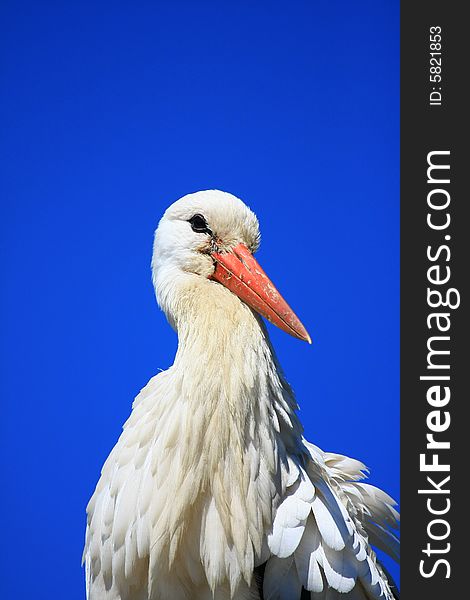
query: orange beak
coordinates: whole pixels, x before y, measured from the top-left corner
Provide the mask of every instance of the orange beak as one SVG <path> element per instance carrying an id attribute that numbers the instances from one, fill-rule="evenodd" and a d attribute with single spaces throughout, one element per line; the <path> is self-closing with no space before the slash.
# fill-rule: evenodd
<path id="1" fill-rule="evenodd" d="M 216 263 L 215 271 L 210 278 L 222 284 L 257 312 L 278 327 L 293 336 L 311 343 L 311 339 L 305 328 L 292 310 L 279 293 L 273 284 L 245 245 L 239 244 L 229 253 L 211 253 Z"/>

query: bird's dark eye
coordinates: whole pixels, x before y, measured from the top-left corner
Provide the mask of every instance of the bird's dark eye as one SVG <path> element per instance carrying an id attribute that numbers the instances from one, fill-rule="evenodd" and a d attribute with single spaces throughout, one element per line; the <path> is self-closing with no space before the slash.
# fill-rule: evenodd
<path id="1" fill-rule="evenodd" d="M 193 231 L 199 233 L 212 233 L 208 226 L 208 225 L 203 215 L 199 214 L 196 214 L 188 220 L 191 225 Z"/>

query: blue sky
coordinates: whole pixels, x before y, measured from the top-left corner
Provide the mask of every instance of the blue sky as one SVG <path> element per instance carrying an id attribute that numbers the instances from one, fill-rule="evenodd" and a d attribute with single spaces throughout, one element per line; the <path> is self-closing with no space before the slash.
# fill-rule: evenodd
<path id="1" fill-rule="evenodd" d="M 270 326 L 270 333 L 287 377 L 297 394 L 307 438 L 326 450 L 348 454 L 364 461 L 372 469 L 371 482 L 399 496 L 399 2 L 174 2 L 3 2 L 1 10 L 2 151 L 1 232 L 1 301 L 2 493 L 3 528 L 1 596 L 6 598 L 48 600 L 52 598 L 84 599 L 83 574 L 80 565 L 85 520 L 84 511 L 103 462 L 118 437 L 135 395 L 155 372 L 172 364 L 177 338 L 156 305 L 149 276 L 153 231 L 165 208 L 178 197 L 198 189 L 219 188 L 241 196 L 260 218 L 263 242 L 257 258 L 309 330 L 314 342 L 311 347 Z"/>

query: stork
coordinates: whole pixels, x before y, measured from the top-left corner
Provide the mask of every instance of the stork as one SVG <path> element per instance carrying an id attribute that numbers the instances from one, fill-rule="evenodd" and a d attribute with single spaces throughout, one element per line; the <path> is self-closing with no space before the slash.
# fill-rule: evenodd
<path id="1" fill-rule="evenodd" d="M 152 263 L 153 280 L 157 301 L 178 335 L 178 347 L 173 366 L 153 377 L 136 398 L 120 438 L 104 464 L 97 487 L 87 507 L 87 526 L 84 556 L 88 600 L 344 600 L 397 599 L 395 585 L 377 559 L 372 545 L 398 559 L 398 540 L 392 530 L 399 525 L 395 503 L 386 493 L 361 481 L 368 471 L 360 461 L 323 451 L 306 440 L 296 412 L 297 403 L 279 365 L 261 315 L 294 337 L 311 342 L 306 330 L 253 257 L 261 241 L 256 215 L 237 197 L 214 189 L 187 195 L 168 207 L 156 230 Z"/>

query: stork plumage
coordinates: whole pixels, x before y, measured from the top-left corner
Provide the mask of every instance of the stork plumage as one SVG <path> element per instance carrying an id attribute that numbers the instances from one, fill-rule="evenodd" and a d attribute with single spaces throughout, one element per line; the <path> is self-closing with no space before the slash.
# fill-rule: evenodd
<path id="1" fill-rule="evenodd" d="M 241 200 L 227 193 L 214 190 L 187 195 L 170 206 L 159 223 L 155 236 L 152 270 L 157 301 L 178 334 L 178 348 L 173 366 L 153 377 L 136 398 L 119 440 L 104 464 L 99 482 L 87 508 L 88 520 L 84 554 L 88 600 L 301 600 L 341 600 L 392 599 L 398 596 L 395 587 L 377 560 L 371 544 L 398 558 L 398 541 L 392 531 L 399 521 L 393 500 L 381 490 L 360 481 L 367 474 L 364 464 L 345 456 L 324 452 L 304 439 L 294 396 L 282 373 L 260 314 L 292 335 L 310 342 L 308 333 L 254 259 L 260 239 L 257 217 Z"/>

